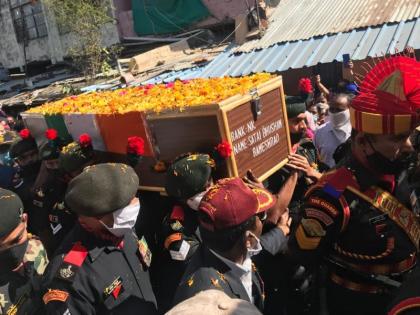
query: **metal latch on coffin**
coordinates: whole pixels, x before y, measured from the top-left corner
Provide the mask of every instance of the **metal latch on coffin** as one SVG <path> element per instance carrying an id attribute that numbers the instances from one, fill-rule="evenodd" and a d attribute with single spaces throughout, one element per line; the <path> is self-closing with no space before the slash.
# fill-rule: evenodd
<path id="1" fill-rule="evenodd" d="M 250 90 L 250 94 L 252 98 L 251 101 L 251 110 L 253 114 L 254 118 L 254 120 L 257 120 L 258 116 L 260 116 L 262 113 L 262 106 L 260 97 L 258 94 L 258 90 L 255 88 Z"/>

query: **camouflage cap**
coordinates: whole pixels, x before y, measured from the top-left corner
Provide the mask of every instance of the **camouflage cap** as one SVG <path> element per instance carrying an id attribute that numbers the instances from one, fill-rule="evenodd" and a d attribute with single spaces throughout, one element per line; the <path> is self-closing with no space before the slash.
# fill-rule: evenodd
<path id="1" fill-rule="evenodd" d="M 84 147 L 77 142 L 72 142 L 64 147 L 63 147 L 59 156 L 59 162 L 60 166 L 65 172 L 70 173 L 81 169 L 94 158 L 94 154 L 93 150 L 91 146 Z"/>
<path id="2" fill-rule="evenodd" d="M 165 189 L 169 196 L 181 199 L 187 199 L 205 190 L 211 175 L 212 169 L 215 164 L 208 154 L 188 154 L 180 157 L 174 161 L 167 171 Z"/>
<path id="3" fill-rule="evenodd" d="M 7 235 L 15 229 L 21 221 L 21 219 L 23 212 L 23 204 L 20 198 L 16 194 L 11 191 L 4 189 L 0 188 L 0 209 L 1 213 L 0 228 L 0 239 Z"/>
<path id="4" fill-rule="evenodd" d="M 136 195 L 139 185 L 139 179 L 133 168 L 125 164 L 115 163 L 105 163 L 86 167 L 81 174 L 70 181 L 65 197 L 65 202 L 74 213 L 81 215 L 93 217 L 107 214 L 127 206 Z"/>

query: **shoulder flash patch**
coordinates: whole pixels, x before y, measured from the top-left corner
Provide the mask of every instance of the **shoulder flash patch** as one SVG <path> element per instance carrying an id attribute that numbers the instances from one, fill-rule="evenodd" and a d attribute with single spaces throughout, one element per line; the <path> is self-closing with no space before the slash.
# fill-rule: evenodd
<path id="1" fill-rule="evenodd" d="M 344 167 L 341 167 L 334 172 L 328 175 L 325 179 L 325 183 L 323 191 L 337 200 L 342 194 L 347 186 L 352 186 L 356 188 L 359 187 L 351 171 Z"/>
<path id="2" fill-rule="evenodd" d="M 82 266 L 82 265 L 88 254 L 88 253 L 87 249 L 78 242 L 74 244 L 72 248 L 64 258 L 63 262 L 68 263 L 74 265 L 78 267 Z"/>
<path id="3" fill-rule="evenodd" d="M 49 302 L 54 301 L 64 302 L 68 299 L 69 293 L 64 291 L 58 290 L 53 290 L 49 289 L 48 292 L 45 293 L 43 297 L 43 300 L 44 304 L 48 304 Z"/>
<path id="4" fill-rule="evenodd" d="M 176 220 L 183 222 L 184 220 L 184 210 L 181 206 L 177 205 L 178 206 L 174 206 L 171 213 L 170 219 L 175 221 Z"/>

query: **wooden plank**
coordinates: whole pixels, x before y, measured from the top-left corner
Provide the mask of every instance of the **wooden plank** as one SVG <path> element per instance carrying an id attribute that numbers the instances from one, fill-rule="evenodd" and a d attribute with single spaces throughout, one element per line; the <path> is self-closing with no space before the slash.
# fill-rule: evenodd
<path id="1" fill-rule="evenodd" d="M 226 114 L 227 121 L 230 131 L 230 141 L 233 148 L 234 158 L 237 168 L 237 174 L 234 176 L 245 176 L 247 169 L 252 169 L 255 175 L 260 178 L 269 176 L 284 164 L 290 151 L 289 140 L 288 138 L 289 134 L 287 122 L 287 116 L 284 115 L 284 106 L 280 88 L 276 88 L 260 96 L 260 100 L 262 107 L 262 114 L 255 120 L 251 108 L 251 102 L 249 101 L 228 110 L 231 106 L 225 106 L 223 109 Z"/>

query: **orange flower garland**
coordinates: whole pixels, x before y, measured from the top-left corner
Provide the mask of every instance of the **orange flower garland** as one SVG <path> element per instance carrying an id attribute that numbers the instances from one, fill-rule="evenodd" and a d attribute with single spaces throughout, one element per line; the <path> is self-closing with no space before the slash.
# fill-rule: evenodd
<path id="1" fill-rule="evenodd" d="M 272 75 L 265 73 L 260 73 L 249 76 L 237 78 L 226 77 L 222 78 L 198 79 L 187 81 L 177 81 L 166 84 L 150 85 L 120 89 L 112 91 L 96 92 L 75 96 L 67 97 L 61 100 L 45 104 L 41 106 L 30 109 L 28 113 L 37 113 L 45 115 L 78 113 L 83 114 L 121 114 L 129 112 L 138 111 L 144 112 L 149 111 L 153 111 L 158 113 L 164 110 L 172 110 L 176 109 L 181 110 L 187 107 L 214 104 L 237 94 L 244 94 L 248 93 L 250 89 L 259 85 L 271 79 Z"/>

